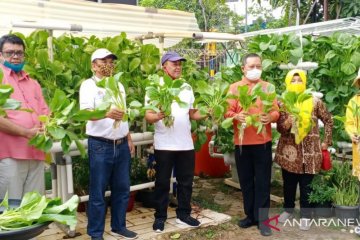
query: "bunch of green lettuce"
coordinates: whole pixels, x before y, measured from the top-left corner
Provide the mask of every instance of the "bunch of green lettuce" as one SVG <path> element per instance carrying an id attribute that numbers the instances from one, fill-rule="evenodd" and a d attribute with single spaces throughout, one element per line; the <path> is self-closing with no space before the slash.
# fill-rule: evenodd
<path id="1" fill-rule="evenodd" d="M 76 224 L 77 224 L 76 211 L 79 202 L 79 198 L 77 195 L 73 195 L 69 200 L 64 203 L 63 204 L 60 198 L 48 199 L 36 192 L 28 192 L 23 197 L 19 206 L 13 209 L 9 207 L 8 200 L 8 193 L 0 204 L 0 206 L 6 208 L 0 216 L 0 231 L 8 231 L 21 229 L 35 224 L 54 221 L 70 226 L 70 230 L 75 230 Z"/>
<path id="2" fill-rule="evenodd" d="M 79 127 L 83 126 L 86 120 L 102 118 L 105 116 L 105 110 L 98 110 L 94 111 L 84 110 L 78 110 L 79 108 L 76 100 L 70 101 L 64 92 L 58 89 L 55 92 L 54 96 L 49 105 L 51 111 L 50 115 L 40 115 L 39 120 L 42 124 L 42 131 L 29 140 L 29 144 L 45 152 L 49 152 L 52 146 L 54 141 L 61 141 L 61 146 L 64 152 L 65 153 L 69 152 L 69 148 L 73 140 L 84 158 L 85 154 L 86 154 L 85 149 L 79 140 L 78 134 L 76 131 Z"/>
<path id="3" fill-rule="evenodd" d="M 291 131 L 291 133 L 298 137 L 299 132 L 298 129 L 302 127 L 302 118 L 301 107 L 304 102 L 312 97 L 311 89 L 306 89 L 303 93 L 298 93 L 290 91 L 284 91 L 279 98 L 280 102 L 281 100 L 280 110 L 283 111 L 287 112 L 290 116 L 292 116 L 294 120 L 294 124 L 292 124 Z M 306 130 L 310 130 L 313 124 L 312 121 L 311 123 Z M 299 141 L 295 143 L 299 144 Z"/>
<path id="4" fill-rule="evenodd" d="M 229 85 L 229 83 L 218 80 L 213 82 L 199 81 L 196 83 L 196 87 L 195 92 L 197 96 L 195 103 L 197 107 L 202 115 L 208 115 L 210 120 L 211 128 L 216 129 L 219 124 L 223 121 L 224 115 L 227 109 L 228 103 L 227 101 Z"/>
<path id="5" fill-rule="evenodd" d="M 136 117 L 140 115 L 140 109 L 142 105 L 139 101 L 135 100 L 130 103 L 129 106 L 126 106 L 126 102 L 124 96 L 125 93 L 122 93 L 119 86 L 120 81 L 120 77 L 124 74 L 121 72 L 113 76 L 108 77 L 104 77 L 102 80 L 97 83 L 97 86 L 106 89 L 106 94 L 104 97 L 102 105 L 100 107 L 101 110 L 108 109 L 112 107 L 115 107 L 120 110 L 123 110 L 125 113 L 122 119 L 122 121 L 128 121 L 128 120 L 132 121 Z M 114 123 L 113 127 L 117 129 L 120 125 L 121 121 L 116 120 Z"/>
<path id="6" fill-rule="evenodd" d="M 146 110 L 152 110 L 156 112 L 164 112 L 165 116 L 163 122 L 166 127 L 170 127 L 173 126 L 174 118 L 171 114 L 171 106 L 174 101 L 181 107 L 185 107 L 188 105 L 181 101 L 178 95 L 179 95 L 181 91 L 187 88 L 191 88 L 189 84 L 185 84 L 184 80 L 180 79 L 173 80 L 169 76 L 165 75 L 162 77 L 156 74 L 148 76 L 148 78 L 150 81 L 150 85 L 146 87 L 146 95 L 148 99 L 147 105 L 143 108 Z"/>
<path id="7" fill-rule="evenodd" d="M 250 91 L 249 86 L 246 85 L 238 86 L 238 95 L 236 96 L 231 96 L 231 98 L 234 98 L 239 101 L 239 102 L 244 113 L 248 113 L 249 109 L 255 105 L 258 98 L 258 93 L 261 89 L 261 86 L 258 82 Z M 245 118 L 246 122 L 238 125 L 239 133 L 239 138 L 241 144 L 243 139 L 244 133 L 244 129 L 249 126 L 254 125 L 257 121 L 256 120 L 257 116 L 253 115 L 249 115 Z M 232 126 L 233 120 L 233 116 L 232 118 L 228 118 L 223 121 L 222 123 L 222 127 L 224 128 L 228 128 Z"/>

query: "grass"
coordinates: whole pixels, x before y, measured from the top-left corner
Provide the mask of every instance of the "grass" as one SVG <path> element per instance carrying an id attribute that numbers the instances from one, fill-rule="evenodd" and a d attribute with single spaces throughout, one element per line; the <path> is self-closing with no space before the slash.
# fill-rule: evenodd
<path id="1" fill-rule="evenodd" d="M 210 194 L 209 194 L 205 191 L 200 191 L 200 192 L 197 196 L 193 196 L 191 200 L 202 208 L 209 209 L 217 212 L 221 212 L 221 213 L 227 210 L 230 206 L 227 207 L 223 205 L 218 204 L 214 202 L 214 197 Z"/>

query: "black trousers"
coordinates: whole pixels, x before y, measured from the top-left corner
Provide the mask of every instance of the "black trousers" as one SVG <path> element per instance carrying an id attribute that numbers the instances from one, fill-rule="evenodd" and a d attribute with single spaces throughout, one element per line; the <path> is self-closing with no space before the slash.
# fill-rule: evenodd
<path id="1" fill-rule="evenodd" d="M 302 218 L 311 218 L 312 209 L 313 205 L 309 202 L 308 197 L 311 192 L 310 185 L 313 179 L 314 175 L 312 174 L 300 174 L 289 172 L 283 169 L 282 170 L 283 183 L 284 199 L 284 205 L 285 211 L 289 213 L 293 213 L 295 205 L 295 201 L 297 185 L 299 184 L 300 190 L 300 214 Z"/>
<path id="2" fill-rule="evenodd" d="M 235 147 L 235 157 L 239 180 L 243 197 L 244 210 L 247 217 L 255 221 L 261 222 L 267 220 L 270 204 L 270 193 L 272 158 L 271 141 L 264 144 L 252 145 L 242 145 L 241 148 L 237 145 Z"/>
<path id="3" fill-rule="evenodd" d="M 189 216 L 191 212 L 191 204 L 190 206 L 192 191 L 192 186 L 194 177 L 195 157 L 195 150 L 182 151 L 155 150 L 155 159 L 156 163 L 155 168 L 156 172 L 155 189 L 156 206 L 154 215 L 156 219 L 160 219 L 164 220 L 167 219 L 167 210 L 169 201 L 170 179 L 173 168 L 174 168 L 177 182 L 177 194 L 178 206 L 176 210 L 177 217 Z"/>

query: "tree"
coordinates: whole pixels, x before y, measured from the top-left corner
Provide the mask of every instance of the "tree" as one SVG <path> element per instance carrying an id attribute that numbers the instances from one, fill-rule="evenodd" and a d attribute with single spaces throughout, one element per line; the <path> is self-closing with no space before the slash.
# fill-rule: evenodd
<path id="1" fill-rule="evenodd" d="M 236 32 L 238 28 L 240 21 L 244 18 L 231 11 L 225 3 L 225 0 L 140 0 L 139 5 L 145 7 L 150 7 L 168 9 L 174 9 L 194 13 L 200 28 L 203 31 L 207 31 L 216 30 L 220 32 Z"/>

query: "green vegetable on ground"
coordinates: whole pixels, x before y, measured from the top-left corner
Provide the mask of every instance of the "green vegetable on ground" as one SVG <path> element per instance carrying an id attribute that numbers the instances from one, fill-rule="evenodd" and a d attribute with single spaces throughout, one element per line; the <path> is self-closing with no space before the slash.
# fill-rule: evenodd
<path id="1" fill-rule="evenodd" d="M 73 195 L 69 200 L 64 203 L 63 204 L 60 198 L 48 199 L 36 192 L 27 192 L 21 201 L 20 206 L 12 209 L 9 207 L 8 198 L 8 194 L 6 194 L 0 205 L 5 208 L 4 212 L 0 216 L 0 231 L 8 231 L 21 229 L 35 224 L 53 221 L 70 226 L 70 230 L 75 230 L 77 222 L 76 211 L 79 202 L 79 198 L 77 195 Z"/>

